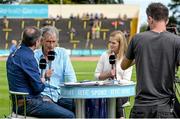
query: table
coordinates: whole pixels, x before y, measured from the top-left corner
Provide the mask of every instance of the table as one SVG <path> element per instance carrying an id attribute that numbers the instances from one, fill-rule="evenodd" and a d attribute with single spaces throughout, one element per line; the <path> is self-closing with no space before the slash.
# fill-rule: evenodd
<path id="1" fill-rule="evenodd" d="M 60 86 L 61 88 L 61 93 L 64 99 L 65 98 L 71 98 L 75 99 L 76 114 L 76 118 L 85 118 L 85 99 L 100 98 L 109 98 L 109 104 L 107 104 L 112 106 L 108 106 L 108 118 L 115 118 L 115 114 L 116 100 L 117 97 L 125 97 L 134 96 L 135 94 L 135 83 L 131 83 L 123 85 L 122 84 L 102 85 L 69 85 L 64 85 Z"/>

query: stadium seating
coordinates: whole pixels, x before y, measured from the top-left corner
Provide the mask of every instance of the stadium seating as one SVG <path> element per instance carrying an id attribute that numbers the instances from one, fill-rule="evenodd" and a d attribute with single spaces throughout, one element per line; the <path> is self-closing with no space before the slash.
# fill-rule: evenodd
<path id="1" fill-rule="evenodd" d="M 105 49 L 107 48 L 109 35 L 113 30 L 120 30 L 124 32 L 124 31 L 129 33 L 130 29 L 131 18 L 125 21 L 118 19 L 98 19 L 98 20 L 100 27 L 100 37 L 98 38 L 92 39 L 92 25 L 94 21 L 90 20 L 72 19 L 61 19 L 57 20 L 53 19 L 8 19 L 9 23 L 7 28 L 4 28 L 3 21 L 3 19 L 0 19 L 0 24 L 1 22 L 0 29 L 0 49 L 5 49 L 9 48 L 12 39 L 16 39 L 18 42 L 21 38 L 21 35 L 24 28 L 28 26 L 35 26 L 39 28 L 43 27 L 45 24 L 52 25 L 56 26 L 59 31 L 60 35 L 59 39 L 60 39 L 59 45 L 64 47 L 68 49 Z"/>

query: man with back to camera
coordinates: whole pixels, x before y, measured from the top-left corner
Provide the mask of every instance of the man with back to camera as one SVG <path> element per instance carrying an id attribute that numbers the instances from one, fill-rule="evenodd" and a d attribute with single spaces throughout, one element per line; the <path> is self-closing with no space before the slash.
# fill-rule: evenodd
<path id="1" fill-rule="evenodd" d="M 122 69 L 126 69 L 133 64 L 133 60 L 135 59 L 136 68 L 137 76 L 137 81 L 135 101 L 134 105 L 131 111 L 130 118 L 173 118 L 174 116 L 171 111 L 172 107 L 172 103 L 171 99 L 174 93 L 173 88 L 173 82 L 175 78 L 175 68 L 176 64 L 180 62 L 180 37 L 171 33 L 166 30 L 166 25 L 168 22 L 168 8 L 160 3 L 152 3 L 147 7 L 146 11 L 149 27 L 150 25 L 150 30 L 136 35 L 133 37 L 129 45 L 128 50 L 121 64 Z"/>
<path id="2" fill-rule="evenodd" d="M 22 43 L 16 51 L 11 54 L 10 55 L 7 60 L 6 66 L 7 70 L 7 75 L 9 87 L 10 90 L 13 91 L 22 92 L 26 92 L 30 94 L 27 96 L 27 100 L 33 98 L 37 96 L 38 96 L 39 93 L 43 91 L 44 87 L 45 87 L 43 83 L 44 82 L 43 79 L 41 81 L 40 77 L 36 60 L 35 60 L 33 51 L 37 48 L 40 44 L 41 33 L 40 30 L 34 27 L 27 27 L 23 32 L 23 36 Z M 19 97 L 18 102 L 18 112 L 19 114 L 23 114 L 23 105 L 21 103 L 22 97 Z M 15 103 L 13 106 L 13 110 L 15 113 Z M 29 115 L 29 110 L 27 110 L 27 115 Z M 28 100 L 27 103 L 27 107 L 29 108 Z M 27 57 L 27 55 L 28 53 L 29 57 Z M 29 83 L 32 82 L 31 84 Z"/>
<path id="3" fill-rule="evenodd" d="M 35 57 L 38 61 L 38 62 L 43 58 L 45 58 L 48 63 L 48 64 L 45 70 L 45 79 L 46 77 L 45 87 L 44 91 L 42 93 L 43 99 L 49 101 L 50 103 L 58 105 L 62 112 L 61 115 L 63 117 L 75 117 L 73 112 L 74 110 L 74 104 L 72 99 L 68 99 L 62 98 L 61 93 L 60 87 L 59 87 L 61 83 L 68 82 L 75 82 L 77 81 L 74 70 L 71 63 L 70 58 L 67 52 L 64 48 L 58 47 L 56 47 L 59 40 L 59 33 L 57 29 L 55 27 L 51 26 L 46 26 L 41 29 L 42 31 L 42 41 L 41 39 L 42 48 L 35 51 Z M 55 53 L 54 52 L 55 57 L 53 61 L 50 61 L 48 58 L 48 52 L 50 51 L 54 51 Z"/>
<path id="4" fill-rule="evenodd" d="M 41 38 L 41 31 L 35 27 L 27 27 L 23 32 L 22 38 L 22 42 L 21 44 L 16 51 L 9 56 L 7 62 L 7 76 L 9 85 L 9 89 L 12 91 L 23 92 L 29 93 L 29 94 L 26 98 L 26 108 L 27 116 L 30 116 L 44 118 L 59 118 L 63 116 L 61 116 L 62 110 L 60 110 L 58 105 L 50 103 L 46 101 L 44 101 L 40 94 L 44 89 L 45 87 L 44 83 L 46 79 L 40 78 L 40 75 L 37 62 L 35 58 L 34 57 L 34 50 L 39 47 Z M 24 102 L 22 98 L 23 97 L 18 96 L 18 102 L 17 100 L 18 110 L 18 114 L 24 114 Z M 13 97 L 13 110 L 15 113 L 15 101 Z M 72 117 L 74 116 L 69 115 Z"/>

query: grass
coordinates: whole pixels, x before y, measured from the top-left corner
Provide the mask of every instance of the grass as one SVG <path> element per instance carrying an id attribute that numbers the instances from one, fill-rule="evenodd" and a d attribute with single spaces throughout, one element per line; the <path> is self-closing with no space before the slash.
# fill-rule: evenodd
<path id="1" fill-rule="evenodd" d="M 5 114 L 6 115 L 9 115 L 10 111 L 9 106 L 9 101 L 8 86 L 6 74 L 6 66 L 5 61 L 0 61 L 0 118 L 3 118 Z M 93 80 L 94 78 L 94 72 L 96 65 L 97 62 L 92 62 L 78 61 L 74 61 L 73 63 L 72 61 L 77 77 L 78 81 L 87 80 Z"/>
<path id="2" fill-rule="evenodd" d="M 73 61 L 72 63 L 75 71 L 76 73 L 76 74 L 78 81 L 89 80 L 94 80 L 94 73 L 96 66 L 97 62 L 95 61 L 90 62 L 84 61 Z"/>
<path id="3" fill-rule="evenodd" d="M 5 117 L 3 116 L 9 114 L 9 98 L 8 89 L 8 85 L 7 81 L 6 74 L 5 62 L 0 62 L 0 118 Z"/>
<path id="4" fill-rule="evenodd" d="M 4 115 L 9 115 L 10 112 L 9 107 L 9 101 L 8 86 L 6 77 L 6 73 L 5 62 L 3 61 L 1 62 L 0 63 L 0 118 L 4 117 Z M 97 62 L 95 61 L 90 62 L 84 61 L 73 61 L 72 63 L 78 79 L 78 81 L 89 80 L 94 80 L 94 73 Z M 127 113 L 128 116 L 129 114 L 130 107 L 128 107 L 126 111 Z M 135 79 L 135 72 L 133 72 L 133 79 Z"/>
<path id="5" fill-rule="evenodd" d="M 10 111 L 9 110 L 9 100 L 8 87 L 6 75 L 5 61 L 0 61 L 0 118 L 3 118 L 5 114 L 6 115 L 9 115 Z M 73 61 L 72 63 L 76 73 L 78 81 L 87 80 L 94 80 L 94 73 L 97 62 L 93 61 L 92 62 L 82 61 Z M 128 118 L 129 114 L 129 113 L 132 106 L 134 102 L 134 97 L 131 97 L 131 106 L 126 108 L 126 114 Z M 135 68 L 133 68 L 132 80 L 136 81 L 136 77 Z M 179 77 L 180 75 L 180 70 L 178 73 Z"/>

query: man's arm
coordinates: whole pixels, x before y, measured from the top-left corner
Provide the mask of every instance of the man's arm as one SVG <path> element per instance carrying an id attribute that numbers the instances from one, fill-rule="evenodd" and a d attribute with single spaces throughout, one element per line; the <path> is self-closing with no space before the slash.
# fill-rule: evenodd
<path id="1" fill-rule="evenodd" d="M 37 62 L 36 62 L 35 58 L 28 58 L 24 60 L 23 61 L 21 64 L 21 66 L 28 77 L 28 82 L 30 82 L 30 85 L 32 89 L 32 91 L 34 94 L 38 94 L 42 92 L 43 91 L 45 87 L 44 82 L 43 84 L 44 79 L 42 79 L 41 80 L 40 75 Z"/>
<path id="2" fill-rule="evenodd" d="M 126 58 L 126 57 L 125 55 L 121 63 L 121 67 L 124 71 L 125 70 L 136 63 L 135 62 L 134 60 L 130 60 Z"/>

